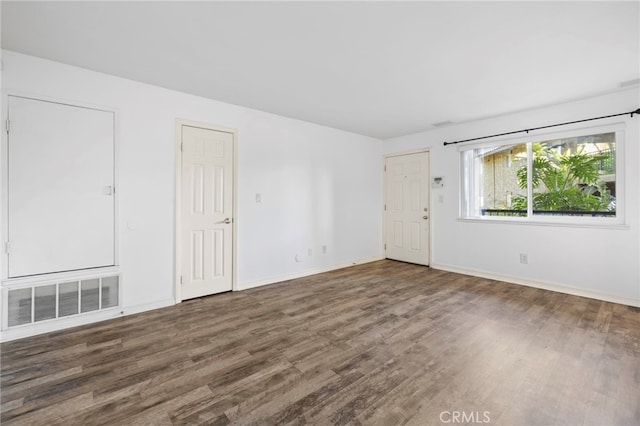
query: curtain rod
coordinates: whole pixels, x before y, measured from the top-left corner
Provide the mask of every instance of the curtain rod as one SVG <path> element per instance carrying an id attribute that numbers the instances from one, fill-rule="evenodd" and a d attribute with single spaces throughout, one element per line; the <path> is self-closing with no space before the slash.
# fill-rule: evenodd
<path id="1" fill-rule="evenodd" d="M 640 108 L 636 109 L 637 110 L 627 112 L 610 115 L 591 118 L 567 122 L 555 124 L 520 130 L 485 136 L 451 142 L 444 142 L 444 146 L 462 143 L 479 140 L 502 136 L 515 134 L 524 132 L 528 133 L 531 131 L 578 123 L 602 119 L 625 115 L 629 114 L 631 118 L 635 115 L 640 115 Z"/>

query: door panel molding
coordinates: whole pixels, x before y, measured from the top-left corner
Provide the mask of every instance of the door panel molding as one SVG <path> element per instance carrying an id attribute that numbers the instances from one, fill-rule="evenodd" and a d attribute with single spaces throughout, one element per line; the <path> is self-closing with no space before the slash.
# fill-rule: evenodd
<path id="1" fill-rule="evenodd" d="M 182 231 L 183 217 L 183 152 L 182 148 L 183 140 L 183 127 L 190 127 L 232 134 L 232 182 L 231 207 L 233 220 L 229 226 L 232 232 L 231 245 L 231 290 L 236 292 L 237 288 L 237 162 L 238 141 L 236 129 L 183 119 L 177 119 L 175 130 L 176 183 L 175 212 L 175 251 L 174 268 L 175 272 L 174 281 L 174 297 L 176 303 L 180 303 L 186 295 L 182 291 L 181 278 L 192 271 L 185 271 L 182 265 L 183 257 L 191 247 L 185 247 Z M 212 241 L 206 240 L 202 242 L 208 246 L 219 246 L 219 232 L 212 234 Z M 217 211 L 221 210 L 223 200 L 217 198 L 212 200 L 212 208 Z M 225 272 L 213 269 L 213 265 L 209 265 L 210 272 L 216 275 Z M 214 175 L 219 174 L 217 170 L 213 170 Z M 208 267 L 203 264 L 204 269 Z"/>

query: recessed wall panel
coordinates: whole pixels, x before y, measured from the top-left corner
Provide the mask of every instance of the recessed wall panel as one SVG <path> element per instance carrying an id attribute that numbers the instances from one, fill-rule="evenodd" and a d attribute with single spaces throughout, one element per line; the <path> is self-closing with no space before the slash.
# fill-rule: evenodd
<path id="1" fill-rule="evenodd" d="M 8 118 L 11 124 L 7 137 L 8 154 L 7 199 L 7 237 L 12 249 L 8 261 L 8 277 L 11 278 L 115 265 L 115 253 L 114 132 L 114 113 L 94 109 L 8 95 Z"/>

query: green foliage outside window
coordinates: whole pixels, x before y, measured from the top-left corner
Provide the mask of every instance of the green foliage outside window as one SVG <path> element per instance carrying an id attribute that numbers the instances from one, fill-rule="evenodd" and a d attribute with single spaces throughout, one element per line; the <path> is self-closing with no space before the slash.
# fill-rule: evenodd
<path id="1" fill-rule="evenodd" d="M 581 147 L 577 153 L 566 152 L 562 154 L 549 145 L 535 142 L 532 146 L 533 155 L 532 170 L 533 202 L 533 211 L 615 211 L 615 199 L 611 194 L 606 185 L 600 178 L 601 163 L 609 159 L 607 154 L 586 154 Z M 527 196 L 515 196 L 512 201 L 511 209 L 522 210 L 527 210 Z M 527 189 L 527 167 L 523 166 L 517 171 L 518 183 L 521 189 Z"/>

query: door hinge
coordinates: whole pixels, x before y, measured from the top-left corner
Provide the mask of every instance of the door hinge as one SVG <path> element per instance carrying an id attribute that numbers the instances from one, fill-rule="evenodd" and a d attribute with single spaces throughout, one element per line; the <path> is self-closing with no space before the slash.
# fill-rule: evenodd
<path id="1" fill-rule="evenodd" d="M 6 131 L 8 135 L 10 131 L 10 121 L 8 118 L 6 121 Z"/>
<path id="2" fill-rule="evenodd" d="M 183 152 L 184 148 L 184 144 L 185 143 L 181 142 L 180 147 L 181 152 Z"/>
<path id="3" fill-rule="evenodd" d="M 386 211 L 387 207 L 385 203 L 384 208 L 385 212 Z"/>
<path id="4" fill-rule="evenodd" d="M 183 282 L 183 278 L 184 277 L 180 276 L 180 283 L 182 286 Z"/>
<path id="5" fill-rule="evenodd" d="M 385 242 L 384 247 L 385 251 L 386 250 L 386 246 L 387 246 Z"/>
<path id="6" fill-rule="evenodd" d="M 384 167 L 384 171 L 386 172 L 387 168 L 386 164 Z"/>
<path id="7" fill-rule="evenodd" d="M 10 249 L 11 247 L 10 242 L 7 241 L 5 244 L 5 248 L 6 254 L 9 254 L 10 253 Z"/>

